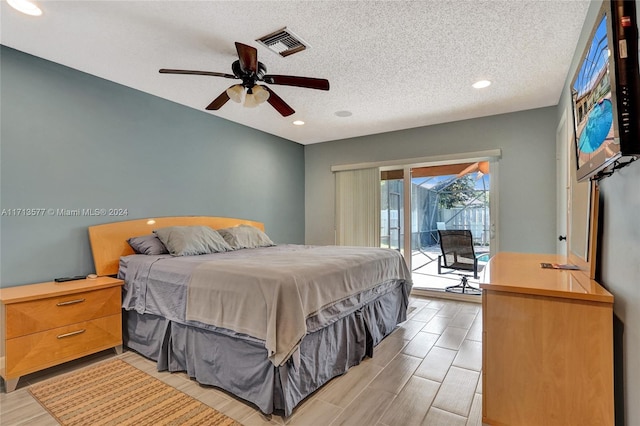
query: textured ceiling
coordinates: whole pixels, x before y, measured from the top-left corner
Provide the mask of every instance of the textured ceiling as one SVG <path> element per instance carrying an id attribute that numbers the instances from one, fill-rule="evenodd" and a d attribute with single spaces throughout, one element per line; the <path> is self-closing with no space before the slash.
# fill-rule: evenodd
<path id="1" fill-rule="evenodd" d="M 275 85 L 269 86 L 297 112 L 283 119 L 268 103 L 252 109 L 230 102 L 211 114 L 303 144 L 308 144 L 554 105 L 557 104 L 589 6 L 589 0 L 396 1 L 39 1 L 43 16 L 35 18 L 18 13 L 1 0 L 1 44 L 203 111 L 233 80 L 216 77 L 158 74 L 158 68 L 174 68 L 231 73 L 231 64 L 237 57 L 234 42 L 238 41 L 258 48 L 258 59 L 266 65 L 269 73 L 325 78 L 331 82 L 330 92 Z M 283 58 L 254 41 L 260 37 L 287 26 L 312 46 L 308 50 Z M 494 84 L 483 90 L 472 89 L 471 84 L 480 79 L 490 79 Z M 347 110 L 353 115 L 341 118 L 334 113 Z M 292 126 L 293 120 L 305 120 L 305 126 Z"/>

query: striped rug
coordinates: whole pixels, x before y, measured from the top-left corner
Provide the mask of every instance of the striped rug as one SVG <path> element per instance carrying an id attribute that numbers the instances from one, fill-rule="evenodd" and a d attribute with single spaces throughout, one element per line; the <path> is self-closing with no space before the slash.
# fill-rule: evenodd
<path id="1" fill-rule="evenodd" d="M 112 426 L 129 425 L 177 425 L 241 426 L 239 423 L 199 401 L 183 393 L 121 360 L 116 359 L 29 387 L 29 392 L 63 425 Z"/>

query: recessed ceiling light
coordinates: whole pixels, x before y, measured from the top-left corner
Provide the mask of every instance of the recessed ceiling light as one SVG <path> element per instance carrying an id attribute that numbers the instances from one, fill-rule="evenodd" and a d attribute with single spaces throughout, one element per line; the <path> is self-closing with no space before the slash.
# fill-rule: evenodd
<path id="1" fill-rule="evenodd" d="M 339 117 L 348 117 L 352 115 L 352 112 L 345 110 L 341 110 L 343 111 L 339 111 L 335 112 L 335 115 Z"/>
<path id="2" fill-rule="evenodd" d="M 485 88 L 491 85 L 491 81 L 487 80 L 480 80 L 476 82 L 471 86 L 477 89 L 480 89 Z"/>
<path id="3" fill-rule="evenodd" d="M 32 2 L 28 0 L 7 0 L 8 4 L 15 9 L 25 14 L 33 16 L 38 16 L 42 15 L 42 11 L 37 5 Z"/>
<path id="4" fill-rule="evenodd" d="M 301 126 L 305 124 L 305 122 L 301 120 L 297 120 L 292 123 L 297 126 Z"/>

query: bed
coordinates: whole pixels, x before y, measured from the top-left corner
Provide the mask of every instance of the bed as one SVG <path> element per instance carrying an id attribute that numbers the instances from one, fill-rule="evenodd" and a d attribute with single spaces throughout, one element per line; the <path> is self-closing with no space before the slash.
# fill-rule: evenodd
<path id="1" fill-rule="evenodd" d="M 300 402 L 327 382 L 373 354 L 374 347 L 405 320 L 411 284 L 410 274 L 401 255 L 397 251 L 377 248 L 273 244 L 266 234 L 263 223 L 241 219 L 197 216 L 185 216 L 116 222 L 89 227 L 89 234 L 97 275 L 116 275 L 125 281 L 123 288 L 123 340 L 127 347 L 157 362 L 158 371 L 183 371 L 202 384 L 216 386 L 254 405 L 267 415 L 276 412 L 289 416 Z M 215 238 L 216 250 L 192 255 L 191 234 L 180 234 L 195 230 Z M 171 253 L 162 253 L 132 243 L 155 241 L 155 237 L 161 239 Z M 227 246 L 217 247 L 220 236 Z M 140 252 L 136 254 L 128 241 Z"/>

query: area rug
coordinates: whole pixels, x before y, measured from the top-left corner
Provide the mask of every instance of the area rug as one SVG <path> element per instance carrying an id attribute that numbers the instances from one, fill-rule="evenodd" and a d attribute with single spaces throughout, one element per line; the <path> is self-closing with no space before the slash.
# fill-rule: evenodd
<path id="1" fill-rule="evenodd" d="M 93 426 L 122 425 L 176 425 L 241 426 L 239 423 L 214 409 L 134 367 L 122 360 L 116 359 L 38 384 L 31 386 L 29 391 L 49 413 L 64 426 L 81 425 Z"/>

